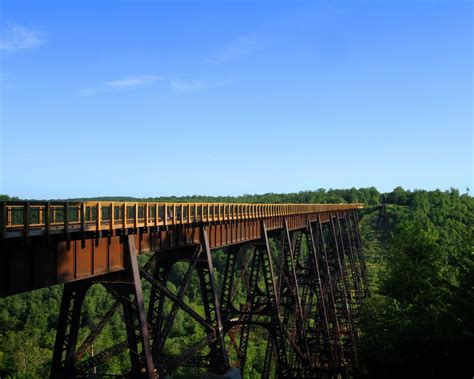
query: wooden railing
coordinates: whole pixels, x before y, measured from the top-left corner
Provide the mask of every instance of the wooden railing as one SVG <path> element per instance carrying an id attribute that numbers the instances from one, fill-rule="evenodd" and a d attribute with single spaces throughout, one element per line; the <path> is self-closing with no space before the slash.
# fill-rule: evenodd
<path id="1" fill-rule="evenodd" d="M 256 219 L 335 211 L 358 209 L 364 207 L 362 203 L 344 204 L 260 204 L 238 203 L 166 203 L 144 202 L 108 202 L 104 201 L 96 202 L 89 201 L 83 202 L 57 202 L 17 201 L 1 203 L 1 229 L 3 238 L 35 235 L 39 234 L 81 232 L 175 225 Z"/>

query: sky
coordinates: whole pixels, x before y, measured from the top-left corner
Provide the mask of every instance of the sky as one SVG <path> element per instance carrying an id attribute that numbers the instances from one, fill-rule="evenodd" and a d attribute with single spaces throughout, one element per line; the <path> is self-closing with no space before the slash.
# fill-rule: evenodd
<path id="1" fill-rule="evenodd" d="M 0 1 L 0 193 L 31 199 L 48 199 L 105 196 L 229 195 L 294 192 L 324 188 L 376 187 L 383 192 L 399 186 L 409 189 L 473 189 L 473 7 L 471 1 L 389 0 L 358 1 L 110 1 Z"/>

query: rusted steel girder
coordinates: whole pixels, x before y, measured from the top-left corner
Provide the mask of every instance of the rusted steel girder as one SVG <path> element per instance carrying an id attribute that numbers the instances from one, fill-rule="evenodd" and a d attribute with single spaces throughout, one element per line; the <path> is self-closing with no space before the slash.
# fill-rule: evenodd
<path id="1" fill-rule="evenodd" d="M 358 209 L 363 207 L 361 203 L 347 204 L 260 204 L 238 203 L 176 203 L 122 202 L 98 202 L 88 201 L 82 202 L 56 201 L 52 202 L 36 201 L 5 201 L 0 204 L 0 239 L 75 233 L 85 234 L 89 232 L 99 233 L 106 230 L 111 235 L 113 231 L 120 230 L 154 227 L 252 220 L 259 220 L 277 217 L 284 217 Z"/>
<path id="2" fill-rule="evenodd" d="M 127 205 L 120 206 L 110 205 L 110 209 L 122 209 L 122 213 L 131 213 L 134 218 L 122 220 L 111 217 L 106 211 L 107 207 L 99 203 L 94 207 L 86 207 L 84 202 L 74 208 L 64 204 L 61 213 L 51 207 L 27 204 L 22 206 L 4 203 L 0 226 L 3 230 L 3 237 L 0 241 L 0 297 L 30 290 L 92 277 L 124 269 L 124 248 L 121 237 L 127 235 L 133 235 L 138 252 L 143 253 L 162 251 L 202 243 L 201 226 L 207 227 L 210 249 L 252 241 L 261 238 L 261 222 L 264 221 L 269 232 L 282 229 L 286 218 L 289 231 L 303 229 L 307 222 L 314 222 L 319 218 L 323 222 L 329 222 L 331 212 L 335 212 L 342 218 L 345 210 L 357 210 L 361 204 L 275 206 L 275 210 L 271 205 L 259 207 L 243 203 L 235 209 L 229 205 L 189 205 L 177 212 L 177 205 L 173 206 L 175 212 L 172 218 L 161 218 L 157 216 L 146 218 L 139 217 L 146 210 L 138 205 L 131 208 Z M 354 228 L 353 235 L 354 248 L 360 250 L 360 241 L 358 231 Z M 32 209 L 36 209 L 37 221 L 24 224 L 21 220 L 32 219 Z M 22 218 L 16 221 L 13 209 L 21 209 Z M 59 213 L 68 218 L 69 222 L 58 223 Z M 145 204 L 147 212 L 153 216 L 151 204 Z M 58 212 L 55 219 L 51 217 Z M 191 216 L 192 211 L 198 214 Z M 214 206 L 213 213 L 209 213 Z M 358 222 L 351 219 L 351 223 Z"/>

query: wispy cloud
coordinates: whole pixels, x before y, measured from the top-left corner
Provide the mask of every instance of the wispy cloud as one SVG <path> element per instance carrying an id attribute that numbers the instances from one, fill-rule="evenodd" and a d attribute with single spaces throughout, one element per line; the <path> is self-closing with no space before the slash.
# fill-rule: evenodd
<path id="1" fill-rule="evenodd" d="M 167 79 L 166 77 L 157 75 L 135 75 L 107 81 L 98 86 L 94 87 L 84 88 L 79 91 L 80 95 L 89 96 L 104 93 L 123 91 L 139 87 L 150 86 L 160 81 L 164 81 L 167 87 L 176 92 L 190 92 L 229 85 L 238 81 L 238 78 L 227 78 L 210 80 L 192 79 L 185 80 L 181 79 Z"/>
<path id="2" fill-rule="evenodd" d="M 6 28 L 2 31 L 2 36 L 0 39 L 0 50 L 9 51 L 13 51 L 36 48 L 40 46 L 46 42 L 40 35 L 37 31 L 18 25 L 14 25 Z"/>
<path id="3" fill-rule="evenodd" d="M 171 80 L 170 83 L 172 89 L 178 92 L 189 92 L 206 89 L 219 87 L 234 83 L 238 80 L 236 79 L 227 78 L 229 79 L 215 80 Z"/>
<path id="4" fill-rule="evenodd" d="M 250 35 L 237 38 L 229 43 L 221 49 L 213 54 L 208 60 L 210 63 L 218 65 L 228 63 L 244 57 L 249 55 L 257 48 L 258 44 L 258 38 L 254 35 Z"/>
<path id="5" fill-rule="evenodd" d="M 85 96 L 89 96 L 105 92 L 124 90 L 151 85 L 159 81 L 165 80 L 164 76 L 154 75 L 133 75 L 105 82 L 99 86 L 90 88 L 85 88 L 80 90 L 80 94 Z"/>
<path id="6" fill-rule="evenodd" d="M 212 84 L 209 82 L 204 81 L 200 80 L 171 80 L 170 84 L 173 90 L 180 92 L 189 92 L 197 90 L 209 88 Z"/>
<path id="7" fill-rule="evenodd" d="M 83 96 L 90 96 L 101 93 L 106 92 L 106 89 L 102 87 L 103 88 L 84 88 L 79 90 L 79 94 Z"/>
<path id="8" fill-rule="evenodd" d="M 149 85 L 153 83 L 164 79 L 164 77 L 155 75 L 140 75 L 136 76 L 133 76 L 119 79 L 106 82 L 106 86 L 110 88 L 117 89 L 123 89 L 142 86 Z"/>

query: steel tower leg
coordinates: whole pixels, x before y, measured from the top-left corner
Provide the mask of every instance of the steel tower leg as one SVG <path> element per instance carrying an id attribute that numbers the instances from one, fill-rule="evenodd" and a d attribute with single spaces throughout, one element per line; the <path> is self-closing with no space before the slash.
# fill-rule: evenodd
<path id="1" fill-rule="evenodd" d="M 337 366 L 335 374 L 340 374 L 340 371 L 344 369 L 345 359 L 341 336 L 341 332 L 338 309 L 336 299 L 336 284 L 334 276 L 332 257 L 329 256 L 324 235 L 323 225 L 321 221 L 321 218 L 318 214 L 318 237 L 321 253 L 322 251 L 324 280 L 329 289 L 328 293 L 329 303 L 328 315 L 330 320 L 332 333 L 332 338 L 335 344 L 336 360 L 334 363 Z"/>
<path id="2" fill-rule="evenodd" d="M 328 372 L 336 370 L 337 362 L 337 353 L 334 345 L 331 341 L 331 333 L 330 320 L 328 314 L 328 307 L 329 309 L 328 298 L 327 283 L 324 283 L 322 278 L 324 277 L 323 269 L 319 263 L 321 258 L 319 258 L 320 252 L 317 248 L 318 245 L 315 239 L 312 226 L 310 222 L 308 222 L 307 231 L 307 237 L 308 241 L 310 258 L 315 275 L 311 276 L 316 278 L 315 286 L 318 305 L 317 312 L 320 313 L 316 319 L 322 323 L 322 329 L 320 325 L 316 325 L 317 328 L 321 328 L 322 339 L 321 343 L 324 345 L 320 347 L 322 351 L 317 357 L 321 370 Z M 309 271 L 309 275 L 313 273 L 313 271 Z"/>
<path id="3" fill-rule="evenodd" d="M 215 327 L 215 341 L 210 345 L 211 351 L 211 364 L 217 373 L 224 373 L 230 367 L 224 340 L 224 331 L 220 312 L 220 308 L 214 274 L 214 271 L 207 230 L 204 226 L 201 231 L 202 237 L 205 262 L 197 267 L 200 280 L 206 320 Z"/>
<path id="4" fill-rule="evenodd" d="M 134 237 L 129 235 L 125 241 L 126 258 L 128 261 L 128 271 L 131 282 L 129 286 L 122 286 L 119 292 L 126 299 L 123 301 L 125 321 L 127 328 L 127 335 L 132 366 L 133 377 L 146 377 L 150 379 L 154 377 L 154 367 L 149 340 L 149 334 L 141 284 L 137 260 L 137 252 L 135 248 Z M 141 345 L 141 352 L 138 346 Z"/>
<path id="5" fill-rule="evenodd" d="M 286 348 L 285 333 L 283 328 L 281 315 L 279 307 L 280 300 L 278 296 L 276 283 L 272 259 L 272 254 L 270 248 L 265 222 L 262 221 L 261 228 L 262 228 L 263 246 L 260 245 L 258 251 L 261 255 L 264 271 L 264 276 L 267 299 L 269 306 L 271 324 L 272 338 L 275 347 L 277 360 L 277 373 L 278 377 L 285 378 L 291 377 L 289 370 Z"/>
<path id="6" fill-rule="evenodd" d="M 124 240 L 125 262 L 125 270 L 121 272 L 110 274 L 97 278 L 68 283 L 64 287 L 53 358 L 51 378 L 68 378 L 78 376 L 94 376 L 98 366 L 128 348 L 131 362 L 131 371 L 125 375 L 134 378 L 147 378 L 151 379 L 155 377 L 154 367 L 151 352 L 142 291 L 134 242 L 134 236 L 130 235 Z M 83 302 L 87 289 L 95 283 L 104 285 L 117 299 L 103 319 L 94 329 L 77 350 L 76 348 Z M 123 307 L 125 327 L 127 339 L 85 360 L 81 360 L 85 352 L 104 328 L 106 323 L 110 320 L 121 303 Z"/>
<path id="7" fill-rule="evenodd" d="M 74 356 L 80 324 L 82 306 L 86 292 L 90 285 L 90 281 L 85 282 L 72 282 L 64 285 L 55 343 L 51 371 L 51 378 L 68 378 L 74 376 Z"/>
<path id="8" fill-rule="evenodd" d="M 338 287 L 339 305 L 341 310 L 342 320 L 345 325 L 345 339 L 346 337 L 345 345 L 347 354 L 350 359 L 351 367 L 354 363 L 357 365 L 356 337 L 356 333 L 353 321 L 352 311 L 351 307 L 350 288 L 346 270 L 344 258 L 341 254 L 338 238 L 338 231 L 337 227 L 338 221 L 338 215 L 331 214 L 331 220 L 330 224 L 331 230 L 331 242 L 332 252 L 334 256 L 339 280 Z"/>

